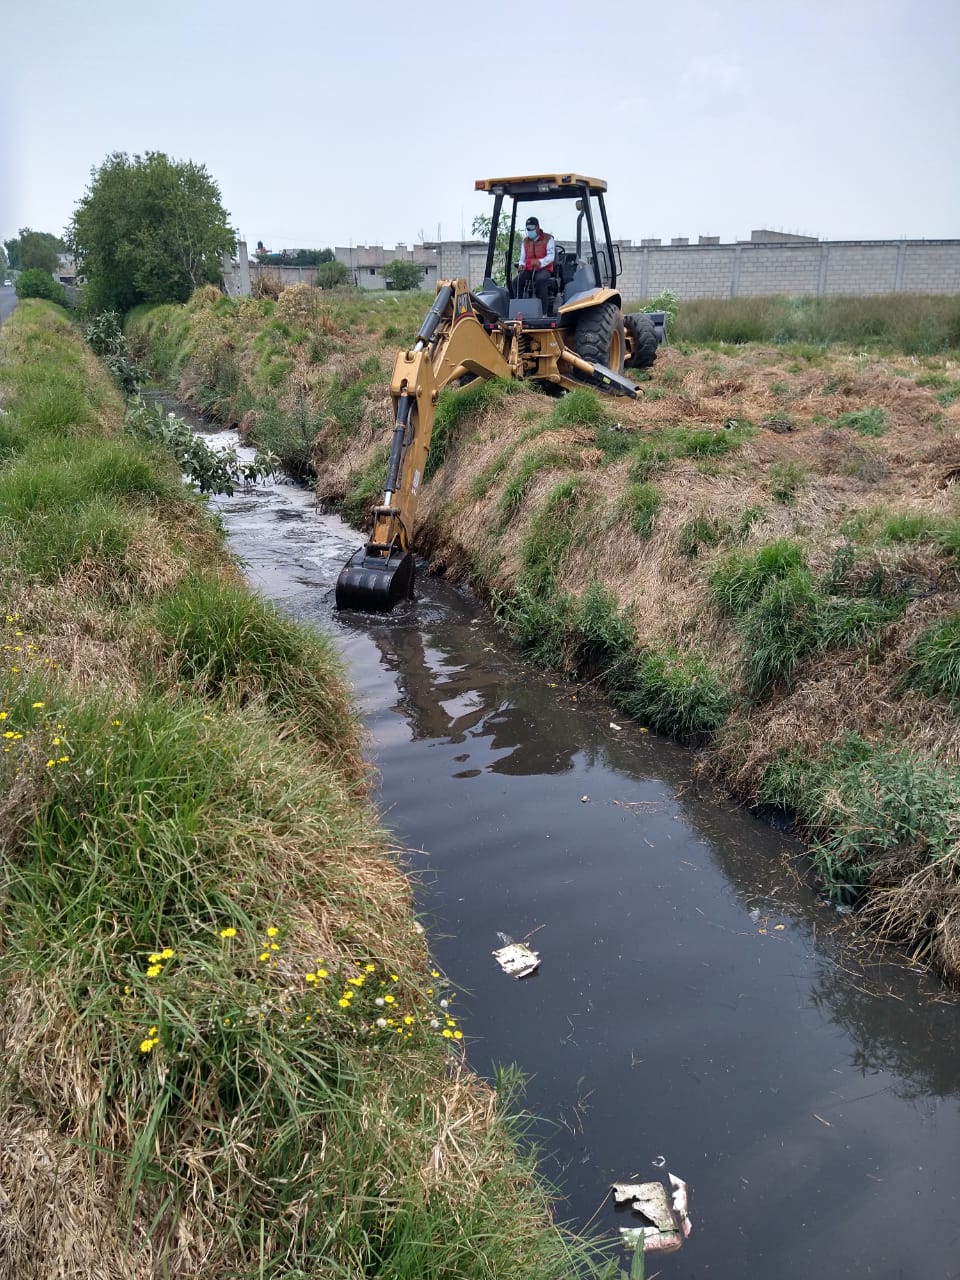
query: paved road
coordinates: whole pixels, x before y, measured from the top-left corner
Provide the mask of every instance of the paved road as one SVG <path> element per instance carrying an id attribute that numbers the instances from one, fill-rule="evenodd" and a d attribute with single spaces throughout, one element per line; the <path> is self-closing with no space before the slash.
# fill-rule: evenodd
<path id="1" fill-rule="evenodd" d="M 4 286 L 0 285 L 0 323 L 7 318 L 12 311 L 17 301 L 14 286 Z"/>

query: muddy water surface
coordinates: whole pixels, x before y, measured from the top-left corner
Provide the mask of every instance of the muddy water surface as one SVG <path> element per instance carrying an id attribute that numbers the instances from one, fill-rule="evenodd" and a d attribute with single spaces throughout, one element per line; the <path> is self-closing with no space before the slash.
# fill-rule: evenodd
<path id="1" fill-rule="evenodd" d="M 690 755 L 618 719 L 595 698 L 552 683 L 520 662 L 478 603 L 444 583 L 420 577 L 420 600 L 388 618 L 338 615 L 332 605 L 335 576 L 360 537 L 340 521 L 315 511 L 311 493 L 294 485 L 277 485 L 216 502 L 251 583 L 293 615 L 336 636 L 368 728 L 385 817 L 419 877 L 418 901 L 434 954 L 454 984 L 471 1064 L 484 1075 L 515 1062 L 529 1079 L 525 1104 L 538 1116 L 543 1172 L 562 1192 L 557 1215 L 606 1235 L 629 1223 L 606 1192 L 611 1180 L 682 1177 L 689 1182 L 694 1233 L 678 1254 L 648 1261 L 647 1275 L 724 1280 L 865 1277 L 887 1280 L 955 1280 L 960 1267 L 960 1011 L 921 976 L 890 964 L 858 959 L 843 922 L 801 882 L 797 845 L 693 781 Z M 502 975 L 491 955 L 501 932 L 530 942 L 543 956 L 538 975 L 519 982 Z"/>

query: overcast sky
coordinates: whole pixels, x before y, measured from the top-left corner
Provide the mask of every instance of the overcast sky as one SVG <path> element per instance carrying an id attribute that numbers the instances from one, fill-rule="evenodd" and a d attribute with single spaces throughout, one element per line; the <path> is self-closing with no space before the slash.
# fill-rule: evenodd
<path id="1" fill-rule="evenodd" d="M 97 168 L 110 153 L 155 150 L 207 166 L 233 224 L 252 245 L 261 238 L 270 249 L 407 242 L 469 235 L 473 215 L 490 210 L 491 198 L 474 191 L 475 177 L 571 170 L 608 180 L 611 229 L 620 238 L 716 235 L 729 242 L 761 227 L 831 238 L 960 238 L 960 0 L 728 0 L 724 5 L 683 0 L 505 3 L 501 0 L 406 4 L 372 0 L 233 1 L 21 0 L 17 22 L 5 22 L 0 40 L 0 239 L 22 226 L 62 233 Z"/>

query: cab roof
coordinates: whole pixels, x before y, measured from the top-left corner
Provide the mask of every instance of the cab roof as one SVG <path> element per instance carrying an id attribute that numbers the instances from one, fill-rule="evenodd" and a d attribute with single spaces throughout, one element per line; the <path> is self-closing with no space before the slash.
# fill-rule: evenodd
<path id="1" fill-rule="evenodd" d="M 572 189 L 586 187 L 590 195 L 601 194 L 607 190 L 606 181 L 577 174 L 538 174 L 475 180 L 475 189 L 510 196 L 527 196 L 540 199 L 559 198 L 570 193 Z"/>

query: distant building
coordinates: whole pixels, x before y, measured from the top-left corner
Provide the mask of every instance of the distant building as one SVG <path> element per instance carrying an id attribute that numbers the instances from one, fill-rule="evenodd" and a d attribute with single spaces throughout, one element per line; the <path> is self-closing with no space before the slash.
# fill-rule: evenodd
<path id="1" fill-rule="evenodd" d="M 335 257 L 348 268 L 353 283 L 359 288 L 371 290 L 381 290 L 390 287 L 384 275 L 384 268 L 394 261 L 414 262 L 423 267 L 423 277 L 419 286 L 422 291 L 435 293 L 438 276 L 439 256 L 435 245 L 418 245 L 408 248 L 405 244 L 399 243 L 392 249 L 376 246 L 361 245 L 335 248 Z"/>

